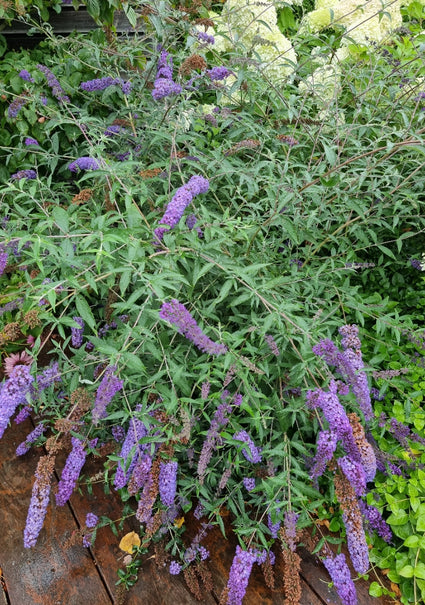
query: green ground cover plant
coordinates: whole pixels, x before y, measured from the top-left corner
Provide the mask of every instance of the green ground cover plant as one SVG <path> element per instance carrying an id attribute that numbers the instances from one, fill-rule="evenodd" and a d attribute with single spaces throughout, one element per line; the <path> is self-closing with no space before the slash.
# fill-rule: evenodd
<path id="1" fill-rule="evenodd" d="M 134 514 L 141 525 L 132 561 L 119 580 L 130 586 L 150 544 L 164 541 L 171 573 L 205 574 L 208 553 L 201 542 L 212 523 L 224 528 L 222 513 L 228 511 L 239 543 L 222 602 L 242 603 L 252 565 L 258 563 L 271 572 L 276 548 L 282 548 L 290 579 L 299 576 L 297 545 L 308 539 L 323 560 L 344 604 L 356 603 L 355 578 L 378 564 L 400 588 L 402 603 L 419 603 L 425 596 L 424 494 L 425 418 L 422 410 L 425 284 L 421 271 L 424 226 L 425 39 L 423 3 L 367 3 L 360 16 L 354 6 L 351 21 L 340 10 L 343 3 L 299 2 L 260 6 L 226 1 L 224 5 L 149 3 L 132 5 L 137 35 L 112 36 L 109 17 L 92 33 L 59 38 L 41 25 L 47 39 L 34 49 L 5 52 L 0 67 L 1 332 L 0 341 L 4 377 L 0 394 L 0 432 L 31 415 L 35 428 L 16 453 L 23 456 L 32 446 L 45 446 L 36 473 L 24 536 L 24 547 L 35 548 L 50 496 L 50 480 L 58 452 L 65 451 L 66 461 L 54 499 L 63 507 L 76 487 L 91 484 L 83 469 L 88 453 L 102 462 L 105 491 L 120 492 L 124 518 Z M 193 542 L 186 540 L 184 518 L 190 511 L 205 524 Z M 81 539 L 86 547 L 96 539 L 96 528 L 111 521 L 91 515 Z M 287 603 L 299 602 L 300 586 L 293 582 L 284 595 Z M 351 568 L 338 549 L 347 540 Z M 387 589 L 375 581 L 371 591 L 378 596 Z M 323 520 L 335 534 L 322 533 Z"/>

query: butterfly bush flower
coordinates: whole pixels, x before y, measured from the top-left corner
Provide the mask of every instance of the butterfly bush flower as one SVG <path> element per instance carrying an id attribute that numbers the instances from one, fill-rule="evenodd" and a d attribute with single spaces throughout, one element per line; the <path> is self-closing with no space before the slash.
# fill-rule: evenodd
<path id="1" fill-rule="evenodd" d="M 71 440 L 72 445 L 72 449 L 66 460 L 58 486 L 58 490 L 56 496 L 56 502 L 57 506 L 64 506 L 71 496 L 77 483 L 81 471 L 86 459 L 86 453 L 83 442 L 79 439 L 73 436 Z"/>
<path id="2" fill-rule="evenodd" d="M 157 66 L 157 72 L 152 93 L 152 96 L 156 101 L 169 96 L 180 94 L 182 91 L 182 87 L 173 81 L 173 60 L 171 55 L 167 51 L 162 51 L 159 58 Z"/>
<path id="3" fill-rule="evenodd" d="M 24 69 L 20 71 L 18 75 L 24 80 L 30 82 L 35 82 L 34 78 L 31 75 L 27 70 Z"/>
<path id="4" fill-rule="evenodd" d="M 39 144 L 37 140 L 33 138 L 29 137 L 26 137 L 24 143 L 27 146 L 35 145 L 33 146 L 39 146 Z"/>
<path id="5" fill-rule="evenodd" d="M 177 575 L 181 572 L 182 566 L 178 562 L 174 561 L 172 561 L 169 567 L 169 573 L 172 575 Z"/>
<path id="6" fill-rule="evenodd" d="M 229 393 L 226 389 L 222 394 L 222 402 L 218 407 L 215 412 L 206 436 L 201 452 L 198 463 L 197 471 L 201 484 L 203 483 L 207 467 L 216 446 L 220 438 L 219 432 L 228 424 L 230 415 L 234 406 L 239 407 L 242 402 L 242 398 L 238 396 L 233 397 L 232 403 L 228 402 Z"/>
<path id="7" fill-rule="evenodd" d="M 2 275 L 7 265 L 8 259 L 8 253 L 6 252 L 0 252 L 0 275 Z"/>
<path id="8" fill-rule="evenodd" d="M 114 78 L 108 76 L 101 78 L 89 80 L 81 83 L 80 86 L 81 89 L 88 92 L 102 91 L 109 87 L 121 83 L 120 79 Z"/>
<path id="9" fill-rule="evenodd" d="M 97 524 L 99 520 L 98 516 L 93 513 L 87 513 L 85 523 L 87 528 L 94 528 Z"/>
<path id="10" fill-rule="evenodd" d="M 272 335 L 268 334 L 265 335 L 265 340 L 270 349 L 273 354 L 277 357 L 281 354 Z"/>
<path id="11" fill-rule="evenodd" d="M 335 366 L 336 370 L 350 386 L 356 398 L 357 402 L 367 421 L 373 419 L 373 413 L 370 396 L 370 392 L 360 349 L 361 343 L 358 337 L 358 327 L 355 325 L 345 325 L 338 330 L 343 337 L 342 344 L 344 350 L 342 353 L 330 339 L 325 339 L 321 341 L 316 345 L 312 349 L 315 354 L 322 357 L 328 365 Z"/>
<path id="12" fill-rule="evenodd" d="M 37 173 L 35 170 L 31 169 L 23 169 L 25 170 L 18 171 L 18 172 L 11 175 L 10 180 L 20 180 L 22 179 L 33 180 L 37 178 Z"/>
<path id="13" fill-rule="evenodd" d="M 289 510 L 285 512 L 284 521 L 284 534 L 289 550 L 295 553 L 296 547 L 297 538 L 296 531 L 296 527 L 299 516 L 300 515 Z"/>
<path id="14" fill-rule="evenodd" d="M 227 350 L 226 346 L 213 341 L 204 334 L 191 314 L 182 303 L 173 298 L 169 303 L 163 303 L 159 313 L 160 318 L 165 320 L 177 327 L 178 331 L 194 344 L 197 348 L 204 352 L 214 355 L 224 354 Z"/>
<path id="15" fill-rule="evenodd" d="M 92 416 L 93 422 L 96 426 L 100 419 L 106 416 L 106 410 L 107 406 L 111 401 L 114 396 L 122 387 L 124 383 L 114 374 L 116 371 L 116 366 L 109 366 L 105 371 L 101 382 L 97 390 Z"/>
<path id="16" fill-rule="evenodd" d="M 132 418 L 130 421 L 129 427 L 120 452 L 120 456 L 121 460 L 118 465 L 114 481 L 114 485 L 115 489 L 121 489 L 126 485 L 135 465 L 137 461 L 138 450 L 142 451 L 140 446 L 138 446 L 140 440 L 147 435 L 147 430 L 143 422 L 137 418 Z"/>
<path id="17" fill-rule="evenodd" d="M 47 428 L 41 423 L 36 426 L 34 430 L 28 434 L 24 442 L 19 445 L 16 450 L 16 455 L 19 456 L 26 454 L 30 449 L 33 444 L 44 432 Z"/>
<path id="18" fill-rule="evenodd" d="M 176 492 L 178 464 L 175 460 L 168 462 L 161 462 L 159 476 L 159 491 L 161 500 L 164 505 L 170 507 L 173 505 Z"/>
<path id="19" fill-rule="evenodd" d="M 168 204 L 164 214 L 161 220 L 161 224 L 169 225 L 166 227 L 159 227 L 155 229 L 155 241 L 160 242 L 163 238 L 164 233 L 178 224 L 186 208 L 191 202 L 194 197 L 199 194 L 204 193 L 209 190 L 209 182 L 206 178 L 196 175 L 191 177 L 188 183 L 177 189 L 176 193 Z"/>
<path id="20" fill-rule="evenodd" d="M 252 463 L 257 463 L 261 462 L 262 458 L 261 453 L 261 449 L 256 447 L 253 441 L 249 435 L 246 431 L 239 431 L 238 433 L 234 434 L 233 439 L 244 442 L 248 446 L 247 448 L 243 447 L 241 451 L 245 458 L 247 460 Z"/>
<path id="21" fill-rule="evenodd" d="M 27 516 L 26 525 L 24 531 L 24 548 L 30 548 L 35 546 L 39 534 L 42 528 L 47 511 L 49 501 L 51 485 L 51 479 L 54 469 L 54 458 L 47 456 L 42 456 L 39 460 L 35 474 L 35 481 L 32 490 L 32 494 Z"/>
<path id="22" fill-rule="evenodd" d="M 206 75 L 208 76 L 210 80 L 214 81 L 218 81 L 226 79 L 231 73 L 227 68 L 223 66 L 218 66 L 220 67 L 214 67 L 206 71 Z"/>
<path id="23" fill-rule="evenodd" d="M 365 518 L 370 529 L 375 531 L 380 537 L 388 543 L 391 543 L 393 537 L 392 532 L 389 525 L 383 518 L 379 510 L 374 506 L 365 504 L 361 499 L 359 502 L 359 506 L 362 513 Z"/>
<path id="24" fill-rule="evenodd" d="M 37 67 L 45 76 L 49 87 L 54 97 L 57 98 L 60 103 L 68 103 L 70 100 L 68 96 L 64 92 L 59 82 L 52 72 L 45 66 L 41 64 L 38 64 Z"/>
<path id="25" fill-rule="evenodd" d="M 254 490 L 256 485 L 255 478 L 243 478 L 242 482 L 246 490 L 250 492 L 250 491 Z"/>
<path id="26" fill-rule="evenodd" d="M 0 396 L 0 439 L 8 425 L 10 419 L 13 415 L 17 407 L 26 401 L 26 397 L 29 392 L 31 384 L 34 379 L 30 373 L 30 368 L 25 365 L 18 365 L 13 368 L 9 378 L 5 381 L 1 387 Z"/>
<path id="27" fill-rule="evenodd" d="M 350 483 L 353 487 L 357 496 L 361 496 L 365 494 L 366 490 L 366 478 L 365 473 L 363 467 L 360 463 L 353 460 L 348 456 L 345 456 L 338 458 L 338 465 L 341 469 Z"/>
<path id="28" fill-rule="evenodd" d="M 22 94 L 15 98 L 9 106 L 8 109 L 8 117 L 11 119 L 15 119 L 22 108 L 24 106 L 29 102 L 29 98 Z"/>
<path id="29" fill-rule="evenodd" d="M 310 473 L 311 479 L 316 479 L 322 475 L 326 469 L 326 465 L 332 458 L 337 446 L 337 436 L 334 431 L 327 430 L 320 431 L 318 436 L 316 453 Z"/>
<path id="30" fill-rule="evenodd" d="M 344 554 L 340 553 L 333 558 L 328 557 L 323 560 L 324 565 L 328 571 L 337 592 L 343 604 L 344 605 L 357 605 L 357 596 L 355 586 L 350 573 Z"/>
<path id="31" fill-rule="evenodd" d="M 71 327 L 71 343 L 74 348 L 81 348 L 83 341 L 83 336 L 84 328 L 85 324 L 82 318 L 74 315 L 73 320 L 80 326 L 79 328 Z"/>
<path id="32" fill-rule="evenodd" d="M 360 453 L 354 437 L 352 429 L 347 415 L 343 407 L 339 401 L 337 393 L 338 389 L 338 384 L 331 380 L 328 393 L 320 389 L 307 393 L 307 402 L 310 407 L 320 407 L 329 425 L 330 430 L 335 433 L 338 439 L 341 440 L 345 450 L 354 460 L 361 462 Z"/>
<path id="33" fill-rule="evenodd" d="M 209 44 L 213 45 L 215 42 L 214 36 L 211 35 L 206 32 L 202 32 L 202 31 L 196 34 L 199 41 L 204 42 L 207 44 Z"/>
<path id="34" fill-rule="evenodd" d="M 68 168 L 71 172 L 76 173 L 80 170 L 96 170 L 100 169 L 100 165 L 95 159 L 85 156 L 83 156 L 72 162 L 68 166 Z"/>
<path id="35" fill-rule="evenodd" d="M 257 558 L 256 554 L 250 550 L 242 550 L 239 544 L 236 548 L 236 553 L 231 566 L 227 587 L 228 589 L 228 605 L 242 605 L 243 599 L 245 595 L 249 580 L 253 565 Z"/>

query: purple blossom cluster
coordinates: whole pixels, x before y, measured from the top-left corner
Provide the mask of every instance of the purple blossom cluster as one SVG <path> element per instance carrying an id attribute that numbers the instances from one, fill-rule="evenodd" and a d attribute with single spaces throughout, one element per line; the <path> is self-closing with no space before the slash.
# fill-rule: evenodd
<path id="1" fill-rule="evenodd" d="M 344 605 L 357 605 L 357 595 L 354 583 L 351 577 L 350 571 L 346 562 L 345 555 L 341 553 L 332 558 L 328 557 L 323 560 L 324 565 L 328 571 L 337 592 L 343 604 Z"/>
<path id="2" fill-rule="evenodd" d="M 382 539 L 388 543 L 392 541 L 393 536 L 390 527 L 387 522 L 383 519 L 382 515 L 378 509 L 374 506 L 365 504 L 364 502 L 360 500 L 359 503 L 360 510 L 365 518 L 370 529 L 376 532 Z"/>
<path id="3" fill-rule="evenodd" d="M 17 447 L 16 452 L 16 456 L 21 456 L 27 453 L 30 449 L 34 442 L 45 432 L 46 428 L 41 422 L 29 433 L 24 441 Z"/>
<path id="4" fill-rule="evenodd" d="M 29 82 L 34 83 L 35 81 L 34 79 L 28 71 L 24 69 L 23 69 L 18 73 L 19 77 L 24 80 Z"/>
<path id="5" fill-rule="evenodd" d="M 99 520 L 98 516 L 93 513 L 89 512 L 88 514 L 87 512 L 85 524 L 87 528 L 94 528 L 97 524 Z"/>
<path id="6" fill-rule="evenodd" d="M 24 531 L 24 548 L 30 548 L 35 546 L 39 534 L 42 528 L 47 511 L 50 495 L 51 484 L 50 480 L 53 469 L 51 459 L 47 456 L 42 456 L 39 461 L 35 473 L 35 481 L 33 485 L 31 499 L 27 515 L 26 525 Z"/>
<path id="7" fill-rule="evenodd" d="M 39 146 L 39 142 L 35 139 L 30 137 L 26 137 L 28 138 L 25 138 L 24 143 L 26 146 Z"/>
<path id="8" fill-rule="evenodd" d="M 197 220 L 196 216 L 193 214 L 189 214 L 186 219 L 186 225 L 191 231 L 196 226 Z M 196 230 L 198 234 L 198 237 L 201 238 L 203 237 L 203 233 L 201 228 L 200 227 L 196 227 Z"/>
<path id="9" fill-rule="evenodd" d="M 177 575 L 181 572 L 182 566 L 182 565 L 175 561 L 172 561 L 170 564 L 169 569 L 169 573 L 172 575 Z"/>
<path id="10" fill-rule="evenodd" d="M 119 379 L 115 374 L 116 370 L 116 366 L 109 366 L 104 373 L 98 388 L 92 414 L 93 423 L 97 425 L 100 419 L 106 417 L 106 410 L 107 406 L 111 401 L 115 394 L 122 389 L 123 384 L 123 380 Z"/>
<path id="11" fill-rule="evenodd" d="M 138 458 L 138 454 L 141 453 L 143 448 L 139 445 L 140 440 L 147 436 L 147 430 L 145 424 L 137 418 L 133 417 L 130 422 L 129 427 L 120 452 L 121 461 L 118 465 L 114 481 L 114 485 L 115 489 L 122 489 L 127 483 L 133 470 Z"/>
<path id="12" fill-rule="evenodd" d="M 358 462 L 354 460 L 348 456 L 338 457 L 338 465 L 354 489 L 357 496 L 359 497 L 365 494 L 366 490 L 366 475 L 363 466 Z"/>
<path id="13" fill-rule="evenodd" d="M 242 400 L 234 398 L 232 403 L 228 402 L 229 394 L 227 390 L 222 393 L 222 402 L 218 407 L 215 412 L 206 436 L 201 452 L 198 463 L 197 471 L 201 483 L 203 482 L 208 464 L 217 445 L 220 439 L 220 430 L 228 424 L 230 415 L 234 406 L 239 406 Z"/>
<path id="14" fill-rule="evenodd" d="M 7 252 L 0 252 L 0 275 L 2 275 L 7 265 L 8 260 L 8 256 L 9 256 Z"/>
<path id="15" fill-rule="evenodd" d="M 249 492 L 254 490 L 256 486 L 256 483 L 255 478 L 249 477 L 244 477 L 242 481 L 243 484 L 246 490 Z"/>
<path id="16" fill-rule="evenodd" d="M 31 384 L 34 379 L 30 372 L 30 368 L 26 365 L 16 365 L 12 370 L 8 379 L 1 385 L 0 396 L 0 439 L 8 425 L 10 419 L 18 406 L 26 401 L 26 396 L 29 392 Z"/>
<path id="17" fill-rule="evenodd" d="M 268 334 L 265 335 L 265 340 L 271 352 L 277 357 L 281 354 L 274 339 L 272 335 Z"/>
<path id="18" fill-rule="evenodd" d="M 213 341 L 205 335 L 191 314 L 182 303 L 173 298 L 169 303 L 163 303 L 159 313 L 160 318 L 165 320 L 171 323 L 177 327 L 179 333 L 183 335 L 202 351 L 214 355 L 219 355 L 227 352 L 227 346 Z"/>
<path id="19" fill-rule="evenodd" d="M 47 83 L 54 97 L 61 103 L 68 103 L 70 100 L 68 96 L 64 92 L 59 82 L 52 72 L 45 66 L 41 64 L 38 64 L 37 67 L 45 76 L 47 80 Z"/>
<path id="20" fill-rule="evenodd" d="M 0 317 L 6 313 L 13 311 L 21 307 L 24 301 L 23 297 L 19 297 L 11 301 L 0 307 Z"/>
<path id="21" fill-rule="evenodd" d="M 172 507 L 174 502 L 176 492 L 177 482 L 178 463 L 175 461 L 169 461 L 167 462 L 161 462 L 160 465 L 159 478 L 158 483 L 161 502 L 168 507 Z"/>
<path id="22" fill-rule="evenodd" d="M 11 175 L 10 180 L 20 180 L 22 179 L 33 180 L 37 178 L 37 172 L 33 169 L 26 169 L 18 171 L 18 172 Z"/>
<path id="23" fill-rule="evenodd" d="M 236 548 L 236 553 L 232 562 L 227 586 L 228 590 L 228 605 L 242 605 L 243 600 L 245 595 L 251 573 L 253 565 L 256 561 L 257 557 L 256 553 L 251 550 L 242 550 L 239 544 Z"/>
<path id="24" fill-rule="evenodd" d="M 243 447 L 241 451 L 245 458 L 247 460 L 252 463 L 257 463 L 261 462 L 262 458 L 261 453 L 261 448 L 257 448 L 249 435 L 246 431 L 243 430 L 233 435 L 233 439 L 240 441 L 247 445 L 247 447 Z"/>
<path id="25" fill-rule="evenodd" d="M 28 103 L 29 99 L 29 98 L 22 94 L 17 96 L 8 107 L 8 117 L 11 119 L 15 119 L 22 108 L 24 106 Z"/>
<path id="26" fill-rule="evenodd" d="M 323 358 L 328 365 L 334 366 L 336 370 L 350 387 L 356 398 L 357 402 L 365 417 L 366 421 L 370 421 L 373 417 L 373 410 L 371 405 L 370 392 L 360 349 L 361 343 L 358 337 L 358 327 L 355 325 L 347 325 L 340 328 L 340 333 L 343 337 L 342 340 L 343 352 L 341 352 L 331 340 L 327 339 L 322 340 L 316 345 L 312 349 L 315 354 Z"/>
<path id="27" fill-rule="evenodd" d="M 100 169 L 100 165 L 97 160 L 94 159 L 87 156 L 83 156 L 70 163 L 68 166 L 68 168 L 71 172 L 76 173 L 80 170 L 96 170 Z"/>
<path id="28" fill-rule="evenodd" d="M 206 75 L 208 76 L 210 80 L 214 81 L 218 81 L 223 80 L 229 76 L 231 72 L 226 67 L 222 66 L 217 66 L 219 67 L 214 67 L 206 71 Z"/>
<path id="29" fill-rule="evenodd" d="M 56 495 L 56 502 L 57 506 L 64 506 L 71 496 L 76 485 L 82 468 L 86 459 L 86 453 L 83 442 L 79 439 L 75 437 L 71 437 L 72 449 L 68 456 L 64 466 Z"/>
<path id="30" fill-rule="evenodd" d="M 197 36 L 198 40 L 207 44 L 209 44 L 213 45 L 215 42 L 215 40 L 213 36 L 205 32 L 197 32 Z"/>
<path id="31" fill-rule="evenodd" d="M 337 446 L 337 436 L 335 432 L 328 430 L 324 430 L 319 432 L 316 452 L 310 472 L 310 476 L 315 480 L 325 472 L 327 464 L 332 458 Z"/>
<path id="32" fill-rule="evenodd" d="M 209 189 L 209 182 L 206 178 L 196 175 L 191 177 L 188 183 L 178 188 L 172 199 L 168 204 L 160 223 L 168 227 L 159 227 L 155 229 L 155 240 L 158 244 L 163 239 L 164 233 L 178 224 L 186 208 L 192 201 L 195 196 L 199 194 L 204 193 Z"/>
<path id="33" fill-rule="evenodd" d="M 132 86 L 130 81 L 124 81 L 120 78 L 113 78 L 109 76 L 90 80 L 81 83 L 80 86 L 81 89 L 87 92 L 93 92 L 102 91 L 112 86 L 120 86 L 124 94 L 127 95 L 130 93 Z"/>
<path id="34" fill-rule="evenodd" d="M 172 57 L 168 52 L 163 50 L 160 55 L 157 66 L 157 72 L 152 93 L 152 97 L 156 100 L 162 99 L 172 95 L 176 95 L 182 93 L 182 87 L 173 81 L 173 61 Z"/>
<path id="35" fill-rule="evenodd" d="M 72 318 L 79 326 L 79 328 L 71 327 L 71 343 L 74 348 L 81 348 L 83 341 L 83 335 L 85 324 L 84 320 L 81 317 L 75 316 Z"/>
<path id="36" fill-rule="evenodd" d="M 352 428 L 345 410 L 339 401 L 337 392 L 339 387 L 335 381 L 331 381 L 328 393 L 320 389 L 313 392 L 308 392 L 307 397 L 308 403 L 313 407 L 320 407 L 328 423 L 330 429 L 342 443 L 347 454 L 355 461 L 361 462 L 361 456 L 353 434 Z"/>
<path id="37" fill-rule="evenodd" d="M 290 510 L 286 510 L 284 518 L 284 529 L 285 539 L 287 543 L 289 550 L 295 552 L 296 548 L 297 536 L 296 527 L 299 516 L 300 515 Z"/>

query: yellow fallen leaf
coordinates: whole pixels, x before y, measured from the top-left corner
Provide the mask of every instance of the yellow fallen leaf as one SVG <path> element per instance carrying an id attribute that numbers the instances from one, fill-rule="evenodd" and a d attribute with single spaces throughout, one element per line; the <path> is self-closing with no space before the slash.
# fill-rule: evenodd
<path id="1" fill-rule="evenodd" d="M 182 516 L 183 517 L 177 518 L 174 522 L 174 526 L 178 528 L 181 528 L 185 520 L 186 519 Z"/>
<path id="2" fill-rule="evenodd" d="M 121 540 L 119 544 L 119 548 L 125 552 L 132 554 L 134 547 L 139 547 L 141 543 L 140 537 L 133 531 L 126 534 Z"/>

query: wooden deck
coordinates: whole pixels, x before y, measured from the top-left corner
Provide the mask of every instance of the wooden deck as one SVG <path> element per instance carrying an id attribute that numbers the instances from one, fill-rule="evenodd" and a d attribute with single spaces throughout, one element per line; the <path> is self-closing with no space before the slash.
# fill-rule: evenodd
<path id="1" fill-rule="evenodd" d="M 83 548 L 79 543 L 72 545 L 72 537 L 84 523 L 87 511 L 119 521 L 122 508 L 113 493 L 105 497 L 102 486 L 95 485 L 92 494 L 74 494 L 69 505 L 61 508 L 51 505 L 36 547 L 24 549 L 22 535 L 31 494 L 33 474 L 41 451 L 34 450 L 19 459 L 15 454 L 15 449 L 33 427 L 28 419 L 23 425 L 9 427 L 0 442 L 0 569 L 1 576 L 0 605 L 137 605 L 193 605 L 198 602 L 186 585 L 183 575 L 171 576 L 166 567 L 158 565 L 153 554 L 145 555 L 137 583 L 123 597 L 116 588 L 117 570 L 124 567 L 123 560 L 125 554 L 118 547 L 121 536 L 138 527 L 133 520 L 126 521 L 117 538 L 109 527 L 99 529 L 95 545 L 92 549 Z M 212 573 L 213 587 L 202 595 L 202 604 L 216 605 L 227 582 L 236 542 L 231 539 L 225 541 L 217 528 L 211 531 L 203 543 L 213 555 L 207 565 Z M 325 569 L 314 557 L 303 551 L 301 605 L 337 605 L 341 603 L 334 590 L 328 587 L 329 577 Z M 282 579 L 284 572 L 283 564 L 278 555 L 275 572 L 276 585 L 274 590 L 268 589 L 258 565 L 254 567 L 244 605 L 281 605 L 285 602 Z M 387 605 L 395 601 L 387 598 L 376 599 L 369 596 L 367 583 L 360 579 L 356 584 L 360 605 Z M 376 579 L 371 573 L 370 581 Z"/>

